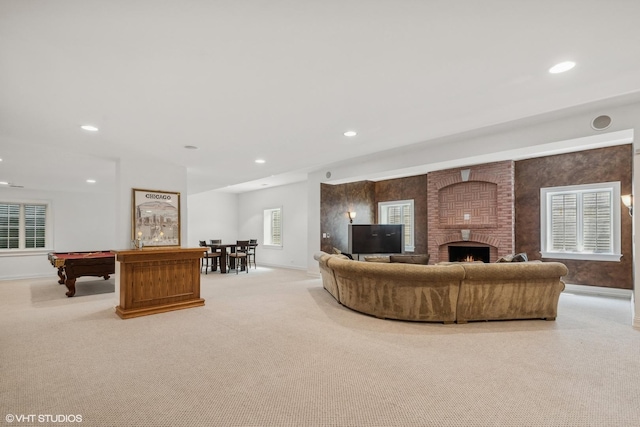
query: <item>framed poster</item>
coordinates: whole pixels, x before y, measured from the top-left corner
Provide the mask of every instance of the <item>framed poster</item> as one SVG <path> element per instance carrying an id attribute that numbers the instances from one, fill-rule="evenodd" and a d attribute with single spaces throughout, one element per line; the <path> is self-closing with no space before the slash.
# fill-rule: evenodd
<path id="1" fill-rule="evenodd" d="M 180 229 L 180 193 L 173 192 L 137 189 L 132 189 L 132 241 L 137 248 L 148 246 L 181 246 Z"/>

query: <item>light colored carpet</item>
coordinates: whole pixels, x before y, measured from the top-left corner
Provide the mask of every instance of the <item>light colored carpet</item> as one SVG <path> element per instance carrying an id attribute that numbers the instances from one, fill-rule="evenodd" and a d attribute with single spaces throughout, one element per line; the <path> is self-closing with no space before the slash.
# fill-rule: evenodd
<path id="1" fill-rule="evenodd" d="M 202 293 L 206 306 L 122 321 L 114 312 L 115 294 L 103 292 L 114 280 L 78 279 L 77 296 L 68 299 L 54 274 L 51 278 L 0 282 L 0 408 L 3 425 L 74 425 L 61 423 L 8 423 L 6 415 L 81 415 L 84 426 L 640 426 L 640 331 L 631 328 L 630 300 L 569 294 L 561 295 L 558 319 L 554 323 L 540 320 L 471 323 L 464 325 L 427 324 L 376 319 L 342 307 L 322 288 L 321 280 L 300 271 L 260 268 L 247 274 L 202 274 Z"/>

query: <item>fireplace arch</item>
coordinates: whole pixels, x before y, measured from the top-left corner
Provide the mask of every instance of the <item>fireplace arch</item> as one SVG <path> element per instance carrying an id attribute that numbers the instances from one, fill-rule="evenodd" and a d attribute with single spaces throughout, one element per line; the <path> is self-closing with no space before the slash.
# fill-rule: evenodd
<path id="1" fill-rule="evenodd" d="M 494 262 L 500 257 L 514 252 L 515 245 L 514 220 L 515 215 L 514 210 L 515 191 L 514 184 L 514 161 L 504 161 L 468 167 L 431 172 L 427 175 L 428 231 L 428 247 L 432 263 L 445 262 L 449 260 L 448 245 L 489 246 L 490 262 Z"/>

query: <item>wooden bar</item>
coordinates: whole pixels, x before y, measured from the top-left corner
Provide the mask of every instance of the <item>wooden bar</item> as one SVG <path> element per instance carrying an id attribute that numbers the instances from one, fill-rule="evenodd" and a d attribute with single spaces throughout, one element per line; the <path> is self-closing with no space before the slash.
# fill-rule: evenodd
<path id="1" fill-rule="evenodd" d="M 119 263 L 120 303 L 116 308 L 116 312 L 121 318 L 125 319 L 204 305 L 204 299 L 200 298 L 200 260 L 207 248 L 153 248 L 151 249 L 114 251 L 116 259 Z"/>

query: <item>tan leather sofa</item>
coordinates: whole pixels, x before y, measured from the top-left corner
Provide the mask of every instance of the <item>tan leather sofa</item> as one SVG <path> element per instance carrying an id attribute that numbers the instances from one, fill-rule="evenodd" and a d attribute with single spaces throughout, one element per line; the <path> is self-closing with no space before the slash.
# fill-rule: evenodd
<path id="1" fill-rule="evenodd" d="M 342 255 L 332 255 L 319 251 L 313 256 L 319 263 L 324 288 L 340 303 L 354 310 L 382 318 L 417 321 L 460 323 L 479 320 L 534 319 L 556 320 L 559 296 L 565 286 L 560 278 L 568 273 L 565 265 L 554 262 L 498 263 L 494 264 L 476 263 L 458 263 L 435 265 L 353 261 Z"/>

